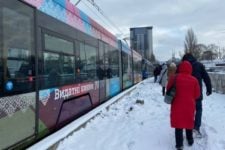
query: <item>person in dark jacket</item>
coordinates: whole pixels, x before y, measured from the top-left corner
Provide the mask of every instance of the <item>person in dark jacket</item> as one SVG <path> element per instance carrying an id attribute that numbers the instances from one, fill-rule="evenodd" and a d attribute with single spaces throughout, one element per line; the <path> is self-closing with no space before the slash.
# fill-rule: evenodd
<path id="1" fill-rule="evenodd" d="M 182 150 L 183 148 L 183 129 L 187 130 L 186 131 L 186 138 L 189 146 L 191 146 L 194 142 L 193 136 L 192 134 L 192 130 L 194 126 L 194 118 L 195 110 L 196 110 L 195 106 L 197 99 L 200 95 L 200 88 L 197 79 L 191 75 L 192 71 L 192 67 L 190 63 L 187 61 L 183 61 L 179 66 L 178 71 L 179 69 L 179 73 L 175 75 L 175 74 L 170 76 L 167 86 L 167 90 L 171 88 L 175 82 L 176 92 L 175 96 L 171 105 L 171 111 L 170 115 L 171 125 L 172 128 L 175 128 L 175 134 L 176 146 L 177 150 Z"/>
<path id="2" fill-rule="evenodd" d="M 146 67 L 142 70 L 142 80 L 149 78 L 148 77 L 148 75 Z"/>
<path id="3" fill-rule="evenodd" d="M 196 133 L 197 137 L 202 137 L 200 130 L 202 114 L 202 102 L 203 98 L 202 89 L 202 80 L 203 80 L 206 86 L 206 94 L 207 96 L 211 95 L 212 91 L 211 81 L 209 76 L 205 69 L 204 65 L 196 60 L 196 58 L 190 53 L 186 53 L 183 57 L 182 61 L 189 61 L 191 64 L 193 69 L 192 74 L 193 76 L 197 78 L 200 88 L 201 93 L 200 94 L 200 98 L 199 96 L 197 103 L 196 101 L 196 106 L 195 123 L 194 130 Z"/>
<path id="4" fill-rule="evenodd" d="M 162 69 L 160 65 L 157 65 L 154 70 L 153 75 L 154 73 L 154 83 L 156 83 L 157 79 L 158 75 L 159 76 Z"/>

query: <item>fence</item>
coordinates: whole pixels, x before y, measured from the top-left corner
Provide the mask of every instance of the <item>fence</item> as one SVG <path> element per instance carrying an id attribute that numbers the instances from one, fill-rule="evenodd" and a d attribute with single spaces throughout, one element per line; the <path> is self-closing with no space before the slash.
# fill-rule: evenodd
<path id="1" fill-rule="evenodd" d="M 210 72 L 209 75 L 211 79 L 213 90 L 214 88 L 215 92 L 221 93 L 225 94 L 225 73 L 222 73 Z"/>

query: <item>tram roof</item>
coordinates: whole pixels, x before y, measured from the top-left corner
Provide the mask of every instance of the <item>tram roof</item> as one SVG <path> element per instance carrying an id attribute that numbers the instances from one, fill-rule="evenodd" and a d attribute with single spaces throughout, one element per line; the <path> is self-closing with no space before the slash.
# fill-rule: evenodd
<path id="1" fill-rule="evenodd" d="M 33 6 L 42 12 L 51 16 L 83 32 L 87 34 L 103 41 L 115 47 L 117 47 L 118 46 L 116 37 L 102 26 L 95 21 L 74 5 L 68 0 L 22 0 L 25 2 Z"/>

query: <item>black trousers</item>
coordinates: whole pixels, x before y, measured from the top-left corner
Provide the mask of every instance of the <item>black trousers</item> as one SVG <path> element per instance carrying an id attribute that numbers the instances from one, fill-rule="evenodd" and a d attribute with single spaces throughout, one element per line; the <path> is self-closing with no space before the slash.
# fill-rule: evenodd
<path id="1" fill-rule="evenodd" d="M 157 80 L 157 76 L 154 76 L 154 82 L 155 84 Z"/>
<path id="2" fill-rule="evenodd" d="M 164 87 L 162 87 L 162 95 L 165 96 L 165 94 L 166 88 Z"/>
<path id="3" fill-rule="evenodd" d="M 195 127 L 193 127 L 197 130 L 200 130 L 201 123 L 202 113 L 202 100 L 197 100 L 196 102 L 196 106 L 195 121 Z"/>
<path id="4" fill-rule="evenodd" d="M 183 146 L 183 129 L 175 128 L 175 136 L 176 144 L 176 148 L 179 148 Z M 186 129 L 186 137 L 188 141 L 193 141 L 193 138 L 192 129 Z"/>

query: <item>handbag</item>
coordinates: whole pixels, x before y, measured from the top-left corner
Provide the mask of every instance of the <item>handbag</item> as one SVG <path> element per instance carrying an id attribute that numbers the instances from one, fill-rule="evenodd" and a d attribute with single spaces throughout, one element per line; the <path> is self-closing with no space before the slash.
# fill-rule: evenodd
<path id="1" fill-rule="evenodd" d="M 175 77 L 174 82 L 171 88 L 167 90 L 164 98 L 164 102 L 168 104 L 172 104 L 174 98 L 176 94 L 176 85 L 175 87 L 176 83 L 176 75 Z"/>

